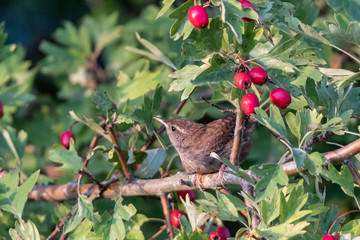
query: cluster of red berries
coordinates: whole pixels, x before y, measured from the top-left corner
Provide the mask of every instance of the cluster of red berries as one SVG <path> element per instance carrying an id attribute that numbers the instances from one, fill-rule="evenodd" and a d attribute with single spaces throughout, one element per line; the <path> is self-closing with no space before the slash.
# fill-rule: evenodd
<path id="1" fill-rule="evenodd" d="M 196 28 L 203 28 L 207 26 L 209 21 L 207 12 L 204 7 L 200 6 L 201 5 L 197 5 L 192 7 L 188 10 L 188 18 L 192 25 Z M 247 0 L 240 0 L 239 2 L 242 6 L 244 8 L 251 8 L 255 11 L 256 11 L 255 8 L 252 3 Z M 242 20 L 248 22 L 254 20 L 247 18 L 242 18 Z"/>
<path id="2" fill-rule="evenodd" d="M 211 233 L 208 235 L 209 239 L 210 240 L 226 240 L 226 239 L 231 237 L 229 229 L 228 229 L 224 226 L 220 227 L 217 227 L 216 231 Z M 171 214 L 171 222 L 174 227 L 179 228 L 180 228 L 180 221 L 179 216 L 182 215 L 186 216 L 187 215 L 183 212 L 179 210 L 173 210 Z M 185 202 L 186 196 L 187 195 L 189 195 L 190 201 L 194 201 L 196 197 L 195 191 L 191 190 L 186 190 L 182 191 L 178 191 L 176 192 L 178 197 L 183 199 Z M 202 232 L 203 231 L 205 229 L 201 228 Z"/>
<path id="3" fill-rule="evenodd" d="M 245 90 L 250 88 L 252 83 L 256 85 L 261 86 L 268 80 L 268 75 L 266 71 L 259 67 L 255 67 L 250 70 L 248 74 L 244 72 L 240 72 L 235 74 L 234 79 L 234 84 L 239 88 Z M 291 97 L 289 93 L 285 89 L 281 88 L 277 88 L 270 92 L 270 100 L 278 107 L 283 109 L 287 107 L 291 102 Z M 259 100 L 256 95 L 252 93 L 247 93 L 241 100 L 241 107 L 245 113 L 245 114 L 249 115 L 255 112 L 255 108 L 259 106 Z"/>

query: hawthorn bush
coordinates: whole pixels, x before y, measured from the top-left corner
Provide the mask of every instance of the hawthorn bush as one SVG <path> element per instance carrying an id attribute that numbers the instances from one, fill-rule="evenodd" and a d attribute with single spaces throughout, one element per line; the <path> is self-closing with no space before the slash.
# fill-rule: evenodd
<path id="1" fill-rule="evenodd" d="M 39 48 L 45 56 L 33 66 L 26 60 L 24 48 L 6 42 L 5 23 L 0 24 L 0 233 L 2 239 L 207 239 L 320 239 L 324 237 L 345 240 L 360 238 L 359 202 L 360 168 L 359 156 L 360 74 L 360 5 L 356 0 L 340 1 L 330 0 L 312 1 L 251 0 L 252 6 L 245 0 L 180 1 L 164 0 L 160 8 L 150 5 L 143 8 L 140 15 L 120 25 L 118 13 L 85 15 L 78 24 L 67 21 L 55 31 L 51 40 L 42 41 Z M 239 167 L 235 158 L 226 159 L 212 154 L 228 167 L 223 174 L 206 174 L 195 184 L 196 175 L 183 173 L 180 160 L 161 126 L 153 117 L 182 118 L 205 123 L 223 117 L 226 111 L 237 113 L 233 151 L 247 158 Z M 234 76 L 241 72 L 247 74 L 254 68 L 262 70 L 263 79 L 252 81 L 251 88 L 243 87 L 243 79 L 234 82 Z M 48 78 L 52 91 L 36 93 L 35 78 L 38 85 Z M 201 11 L 188 19 L 188 11 L 195 6 Z M 175 226 L 172 214 L 181 211 Z M 176 191 L 189 191 L 190 196 L 184 198 L 184 194 Z"/>

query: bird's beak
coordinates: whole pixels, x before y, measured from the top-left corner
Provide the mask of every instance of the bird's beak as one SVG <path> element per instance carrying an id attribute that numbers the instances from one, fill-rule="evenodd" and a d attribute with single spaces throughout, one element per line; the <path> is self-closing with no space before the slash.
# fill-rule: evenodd
<path id="1" fill-rule="evenodd" d="M 161 123 L 166 127 L 168 126 L 165 121 L 165 120 L 162 119 L 157 117 L 153 117 L 153 118 Z"/>

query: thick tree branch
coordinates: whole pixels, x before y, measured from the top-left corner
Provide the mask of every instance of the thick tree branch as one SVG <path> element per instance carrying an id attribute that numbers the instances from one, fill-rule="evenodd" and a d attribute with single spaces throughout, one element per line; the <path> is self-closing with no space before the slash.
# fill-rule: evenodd
<path id="1" fill-rule="evenodd" d="M 199 188 L 194 184 L 195 182 L 196 174 L 190 174 L 180 173 L 166 178 L 146 180 L 142 179 L 136 179 L 125 184 L 117 181 L 110 183 L 106 189 L 99 196 L 99 187 L 95 184 L 85 184 L 80 186 L 81 193 L 87 196 L 93 195 L 97 197 L 111 198 L 120 194 L 123 196 L 144 196 L 148 195 L 159 196 L 163 193 L 182 190 L 190 190 Z M 75 183 L 72 182 L 67 184 L 58 186 L 44 186 L 36 185 L 29 194 L 29 199 L 39 201 L 61 201 L 71 199 L 76 199 L 78 196 Z M 238 178 L 229 172 L 223 174 L 223 179 L 219 179 L 217 173 L 204 175 L 201 179 L 201 187 L 204 189 L 216 189 L 221 188 L 222 184 L 234 184 L 241 185 L 246 184 L 245 180 Z M 322 166 L 326 166 L 330 163 L 342 163 L 354 155 L 360 152 L 360 139 L 357 140 L 341 148 L 324 154 L 324 156 L 329 160 Z M 287 175 L 292 175 L 298 173 L 298 170 L 294 161 L 283 164 L 282 166 Z M 255 180 L 255 182 L 260 180 L 257 176 L 250 171 L 247 171 L 250 176 Z M 107 181 L 101 185 L 108 185 Z"/>

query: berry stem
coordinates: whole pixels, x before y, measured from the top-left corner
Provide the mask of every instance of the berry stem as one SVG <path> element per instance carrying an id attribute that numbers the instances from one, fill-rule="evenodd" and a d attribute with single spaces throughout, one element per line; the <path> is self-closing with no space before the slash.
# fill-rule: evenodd
<path id="1" fill-rule="evenodd" d="M 328 231 L 328 234 L 330 234 L 331 230 L 337 221 L 338 220 L 344 216 L 346 216 L 348 214 L 355 212 L 360 212 L 360 210 L 353 210 L 346 212 L 337 217 L 331 226 Z"/>
<path id="2" fill-rule="evenodd" d="M 266 71 L 268 70 L 264 67 L 262 65 L 250 60 L 246 60 L 245 63 L 250 62 L 252 64 L 254 64 L 258 66 L 264 70 L 265 71 Z"/>

